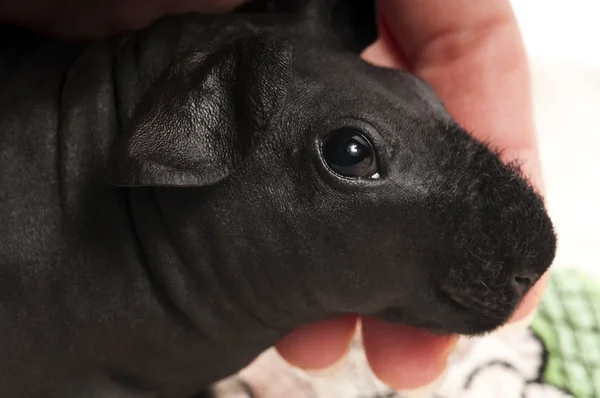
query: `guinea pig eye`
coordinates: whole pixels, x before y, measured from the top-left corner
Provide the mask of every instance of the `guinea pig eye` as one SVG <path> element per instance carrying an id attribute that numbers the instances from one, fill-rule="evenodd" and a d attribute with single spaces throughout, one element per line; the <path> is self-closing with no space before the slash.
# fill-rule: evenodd
<path id="1" fill-rule="evenodd" d="M 345 177 L 358 178 L 377 178 L 378 174 L 377 160 L 373 146 L 369 140 L 359 131 L 353 128 L 341 128 L 329 134 L 323 142 L 322 147 L 322 151 L 323 157 L 328 166 L 335 172 Z"/>

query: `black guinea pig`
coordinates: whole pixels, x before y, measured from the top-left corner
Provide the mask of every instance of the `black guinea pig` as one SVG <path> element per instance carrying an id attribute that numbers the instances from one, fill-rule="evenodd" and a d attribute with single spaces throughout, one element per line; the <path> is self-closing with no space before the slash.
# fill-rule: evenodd
<path id="1" fill-rule="evenodd" d="M 433 90 L 423 81 L 405 72 L 368 65 L 358 54 L 377 37 L 374 1 L 260 1 L 250 3 L 231 14 L 215 16 L 193 14 L 166 18 L 141 31 L 95 42 L 67 44 L 5 26 L 0 37 L 0 166 L 0 353 L 0 394 L 3 398 L 56 397 L 186 398 L 215 381 L 237 371 L 300 324 L 350 313 L 372 316 L 441 333 L 481 334 L 496 329 L 510 317 L 526 292 L 552 264 L 557 240 L 543 202 L 516 166 L 503 164 L 497 153 L 473 138 L 451 118 Z"/>

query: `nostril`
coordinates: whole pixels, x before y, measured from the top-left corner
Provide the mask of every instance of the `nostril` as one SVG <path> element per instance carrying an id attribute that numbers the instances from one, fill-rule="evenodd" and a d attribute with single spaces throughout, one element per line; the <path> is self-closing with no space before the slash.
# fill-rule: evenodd
<path id="1" fill-rule="evenodd" d="M 523 286 L 527 286 L 531 285 L 531 278 L 526 276 L 517 276 L 516 278 L 515 276 L 515 280 L 518 284 Z"/>
<path id="2" fill-rule="evenodd" d="M 515 287 L 520 295 L 524 295 L 533 284 L 535 279 L 531 276 L 527 275 L 519 275 L 514 277 L 514 283 Z"/>

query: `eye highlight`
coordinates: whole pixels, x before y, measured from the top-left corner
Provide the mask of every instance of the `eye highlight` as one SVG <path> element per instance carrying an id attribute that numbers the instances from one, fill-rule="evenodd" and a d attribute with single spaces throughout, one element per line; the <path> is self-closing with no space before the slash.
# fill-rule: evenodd
<path id="1" fill-rule="evenodd" d="M 351 178 L 363 178 L 374 179 L 379 177 L 378 170 L 377 160 L 374 148 L 370 141 L 360 130 L 350 127 L 343 127 L 332 132 L 322 141 L 322 155 L 328 167 L 336 173 L 344 177 Z"/>

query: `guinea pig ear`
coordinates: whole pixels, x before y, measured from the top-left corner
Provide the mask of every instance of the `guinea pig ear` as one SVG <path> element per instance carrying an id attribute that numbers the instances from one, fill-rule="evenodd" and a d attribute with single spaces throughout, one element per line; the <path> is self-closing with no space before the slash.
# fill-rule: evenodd
<path id="1" fill-rule="evenodd" d="M 221 181 L 231 174 L 248 156 L 269 131 L 284 105 L 291 77 L 292 47 L 286 40 L 266 34 L 241 38 L 220 49 L 189 53 L 174 62 L 149 90 L 135 111 L 128 129 L 118 144 L 110 163 L 109 181 L 115 186 L 207 186 Z"/>

